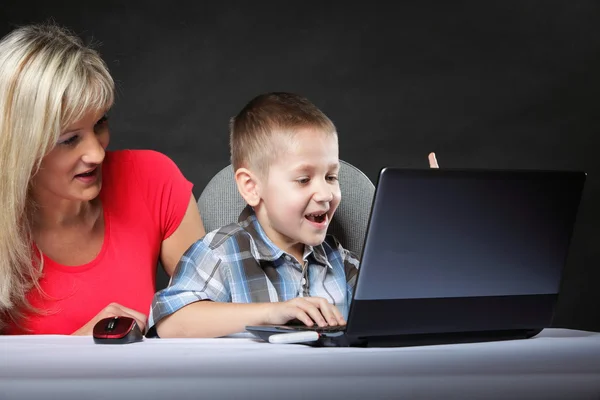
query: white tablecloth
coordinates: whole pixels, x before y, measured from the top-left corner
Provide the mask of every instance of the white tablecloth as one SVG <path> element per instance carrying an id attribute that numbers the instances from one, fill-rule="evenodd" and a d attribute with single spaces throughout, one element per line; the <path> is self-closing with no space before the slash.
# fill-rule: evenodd
<path id="1" fill-rule="evenodd" d="M 96 345 L 90 337 L 48 336 L 0 336 L 0 399 L 107 399 L 202 399 L 225 398 L 260 399 L 318 399 L 423 398 L 600 399 L 600 333 L 555 329 L 547 329 L 533 339 L 499 342 L 396 348 L 313 348 L 301 345 L 277 345 L 261 342 L 244 335 L 234 338 L 204 339 L 146 339 L 140 343 L 125 345 Z"/>

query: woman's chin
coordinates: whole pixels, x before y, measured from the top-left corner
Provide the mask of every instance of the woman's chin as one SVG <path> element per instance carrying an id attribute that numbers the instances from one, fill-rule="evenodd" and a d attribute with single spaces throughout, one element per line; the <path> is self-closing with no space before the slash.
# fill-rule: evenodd
<path id="1" fill-rule="evenodd" d="M 73 196 L 74 200 L 83 201 L 91 201 L 98 197 L 101 191 L 101 187 L 102 187 L 101 183 L 97 183 L 96 185 L 78 191 L 78 193 Z"/>

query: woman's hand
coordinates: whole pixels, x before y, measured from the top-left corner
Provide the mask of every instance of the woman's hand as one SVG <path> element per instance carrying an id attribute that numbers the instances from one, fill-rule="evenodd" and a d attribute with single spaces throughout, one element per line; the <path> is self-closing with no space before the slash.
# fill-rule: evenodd
<path id="1" fill-rule="evenodd" d="M 274 325 L 284 324 L 293 319 L 298 319 L 307 326 L 317 325 L 322 327 L 327 326 L 342 326 L 347 324 L 338 308 L 334 305 L 329 303 L 325 298 L 317 297 L 299 297 L 283 302 L 271 303 L 271 308 L 268 314 L 266 324 L 276 324 Z"/>
<path id="2" fill-rule="evenodd" d="M 102 319 L 112 317 L 130 317 L 136 320 L 137 323 L 142 332 L 145 332 L 146 322 L 147 319 L 145 315 L 135 310 L 128 308 L 116 303 L 111 303 L 98 313 L 98 314 L 82 327 L 73 333 L 72 335 L 88 336 L 92 335 L 95 324 Z"/>

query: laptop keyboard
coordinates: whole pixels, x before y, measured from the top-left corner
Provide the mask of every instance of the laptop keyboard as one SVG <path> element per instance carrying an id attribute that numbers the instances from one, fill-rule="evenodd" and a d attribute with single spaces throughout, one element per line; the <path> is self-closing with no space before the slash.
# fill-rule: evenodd
<path id="1" fill-rule="evenodd" d="M 302 324 L 287 324 L 284 326 L 288 326 L 298 330 L 315 331 L 321 333 L 321 332 L 325 333 L 330 332 L 337 332 L 344 331 L 346 327 L 347 326 L 331 326 L 319 327 L 318 325 L 308 326 L 305 325 L 301 323 Z"/>

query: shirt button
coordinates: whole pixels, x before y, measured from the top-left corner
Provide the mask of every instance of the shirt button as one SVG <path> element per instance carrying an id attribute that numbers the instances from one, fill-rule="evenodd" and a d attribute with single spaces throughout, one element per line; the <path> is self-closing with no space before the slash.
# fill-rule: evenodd
<path id="1" fill-rule="evenodd" d="M 306 283 L 306 279 L 304 278 L 302 278 L 301 283 L 303 285 L 307 284 Z"/>

